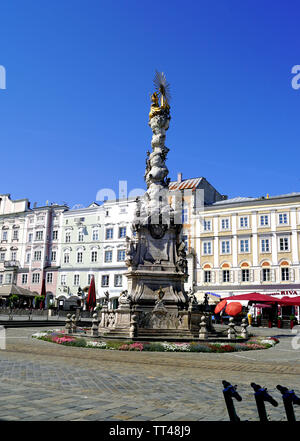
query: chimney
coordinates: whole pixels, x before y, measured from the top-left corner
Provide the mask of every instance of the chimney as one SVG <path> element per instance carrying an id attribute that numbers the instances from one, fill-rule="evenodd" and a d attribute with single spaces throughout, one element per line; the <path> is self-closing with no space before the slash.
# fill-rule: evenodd
<path id="1" fill-rule="evenodd" d="M 180 171 L 177 176 L 177 183 L 181 183 L 182 181 L 182 174 Z"/>

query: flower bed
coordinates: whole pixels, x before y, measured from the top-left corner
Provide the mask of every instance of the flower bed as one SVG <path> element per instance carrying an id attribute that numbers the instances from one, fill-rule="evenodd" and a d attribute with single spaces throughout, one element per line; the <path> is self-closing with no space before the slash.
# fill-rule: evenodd
<path id="1" fill-rule="evenodd" d="M 251 337 L 246 343 L 228 343 L 206 342 L 177 343 L 161 342 L 139 342 L 101 341 L 95 341 L 80 337 L 76 337 L 68 335 L 64 335 L 63 331 L 56 330 L 52 330 L 47 332 L 40 332 L 32 335 L 32 337 L 42 340 L 62 345 L 112 350 L 131 351 L 145 351 L 168 352 L 199 352 L 222 353 L 234 352 L 265 349 L 272 347 L 280 341 L 276 338 L 272 337 Z"/>

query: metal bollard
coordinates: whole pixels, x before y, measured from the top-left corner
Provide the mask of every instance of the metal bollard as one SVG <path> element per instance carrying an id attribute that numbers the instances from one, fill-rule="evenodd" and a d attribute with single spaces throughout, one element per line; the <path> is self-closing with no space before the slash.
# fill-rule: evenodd
<path id="1" fill-rule="evenodd" d="M 287 390 L 289 389 L 280 385 L 276 385 L 277 389 L 281 392 L 284 405 L 288 422 L 296 422 L 296 420 L 294 412 L 293 404 L 297 404 L 300 405 L 300 398 L 295 395 L 294 390 Z"/>
<path id="2" fill-rule="evenodd" d="M 222 383 L 224 387 L 223 392 L 224 397 L 227 409 L 229 415 L 230 421 L 235 422 L 241 421 L 240 420 L 240 419 L 236 413 L 235 408 L 233 401 L 233 397 L 234 398 L 238 401 L 242 401 L 242 397 L 240 396 L 236 390 L 238 386 L 233 386 L 228 382 L 224 380 L 223 379 Z"/>
<path id="3" fill-rule="evenodd" d="M 278 402 L 271 397 L 267 391 L 267 388 L 262 388 L 261 386 L 254 383 L 251 383 L 251 387 L 253 388 L 255 392 L 254 394 L 258 411 L 259 417 L 261 422 L 267 422 L 268 420 L 266 411 L 265 406 L 265 401 L 267 401 L 271 404 L 276 407 L 278 406 Z"/>

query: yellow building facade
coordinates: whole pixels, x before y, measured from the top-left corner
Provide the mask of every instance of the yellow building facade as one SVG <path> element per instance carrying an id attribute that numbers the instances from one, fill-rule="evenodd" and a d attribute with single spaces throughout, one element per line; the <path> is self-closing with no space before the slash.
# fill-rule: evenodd
<path id="1" fill-rule="evenodd" d="M 284 295 L 300 294 L 300 267 L 299 263 L 300 249 L 300 193 L 292 193 L 286 195 L 256 198 L 237 198 L 222 200 L 209 205 L 205 205 L 191 216 L 190 224 L 194 226 L 191 239 L 194 255 L 194 272 L 192 276 L 194 288 L 199 300 L 207 291 L 222 297 L 230 295 L 254 292 Z"/>

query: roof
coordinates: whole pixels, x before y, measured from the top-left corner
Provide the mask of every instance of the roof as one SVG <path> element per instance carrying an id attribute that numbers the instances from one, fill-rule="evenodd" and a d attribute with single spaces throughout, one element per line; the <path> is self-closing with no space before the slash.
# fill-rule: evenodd
<path id="1" fill-rule="evenodd" d="M 211 205 L 215 206 L 218 205 L 230 204 L 248 202 L 261 201 L 265 201 L 283 198 L 288 198 L 298 196 L 299 198 L 300 194 L 299 192 L 293 192 L 291 193 L 286 194 L 264 197 L 265 196 L 257 197 L 236 197 L 228 199 L 215 202 Z"/>
<path id="2" fill-rule="evenodd" d="M 226 204 L 244 202 L 257 200 L 257 198 L 249 197 L 234 197 L 236 198 L 232 198 L 225 200 L 215 202 L 213 205 Z"/>
<path id="3" fill-rule="evenodd" d="M 30 297 L 34 297 L 38 294 L 32 292 L 29 290 L 18 286 L 14 284 L 9 284 L 11 285 L 4 285 L 0 286 L 0 296 L 8 296 L 12 294 Z"/>
<path id="4" fill-rule="evenodd" d="M 182 182 L 174 181 L 169 183 L 169 190 L 175 191 L 174 190 L 192 189 L 195 190 L 203 179 L 203 177 L 199 177 L 197 178 L 187 179 L 180 181 Z"/>

